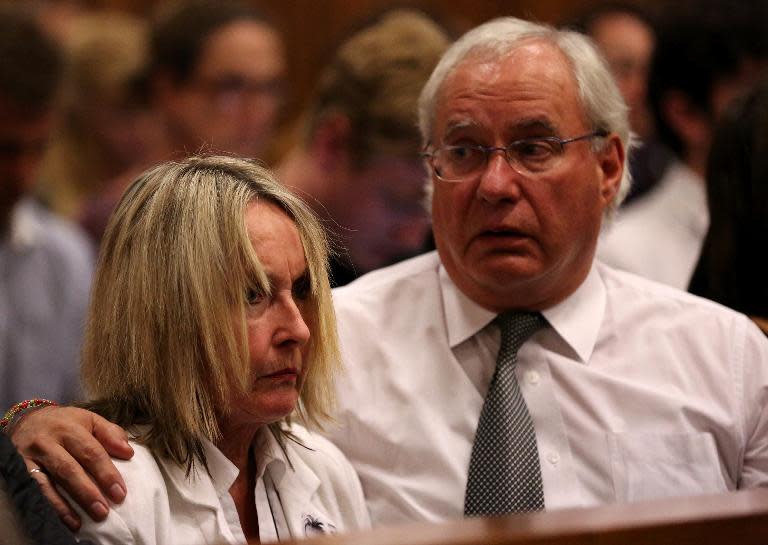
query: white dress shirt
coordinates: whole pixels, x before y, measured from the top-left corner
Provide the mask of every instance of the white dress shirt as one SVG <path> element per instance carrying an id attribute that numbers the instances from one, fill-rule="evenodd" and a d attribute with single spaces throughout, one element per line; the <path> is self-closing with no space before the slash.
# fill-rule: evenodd
<path id="1" fill-rule="evenodd" d="M 56 217 L 29 198 L 18 201 L 13 210 L 9 231 L 4 238 L 0 232 L 0 406 L 3 410 L 19 400 L 40 397 L 53 399 L 66 404 L 81 397 L 79 374 L 79 354 L 90 291 L 94 260 L 93 249 L 85 234 L 75 225 Z"/>
<path id="2" fill-rule="evenodd" d="M 709 225 L 709 218 L 704 180 L 681 162 L 677 161 L 669 166 L 655 188 L 632 204 L 619 211 L 613 223 L 607 226 L 600 239 L 597 252 L 598 259 L 609 265 L 683 290 L 687 289 L 696 266 Z"/>
<path id="3" fill-rule="evenodd" d="M 596 263 L 583 284 L 565 301 L 542 313 L 552 327 L 539 331 L 520 348 L 516 373 L 535 426 L 547 509 L 725 491 L 768 484 L 768 341 L 745 316 L 695 296 Z M 332 438 L 351 461 L 360 476 L 374 525 L 420 520 L 435 521 L 462 517 L 470 454 L 483 401 L 493 375 L 500 338 L 492 313 L 467 299 L 451 281 L 434 252 L 370 274 L 334 292 L 347 375 L 339 384 L 340 414 Z"/>
<path id="4" fill-rule="evenodd" d="M 83 522 L 78 538 L 88 538 L 101 545 L 152 545 L 241 544 L 246 542 L 229 489 L 239 474 L 238 469 L 213 444 L 206 442 L 204 446 L 210 476 L 198 463 L 193 474 L 187 477 L 186 469 L 166 459 L 155 457 L 147 448 L 133 441 L 134 457 L 127 461 L 114 460 L 126 483 L 128 493 L 123 504 L 112 506 L 106 520 L 96 523 L 76 505 Z M 272 434 L 265 428 L 256 436 L 257 478 L 254 494 L 261 542 L 271 542 L 320 534 L 368 528 L 370 521 L 358 479 L 349 463 L 339 451 L 325 439 L 294 425 L 291 429 L 304 446 L 287 439 L 284 452 Z"/>

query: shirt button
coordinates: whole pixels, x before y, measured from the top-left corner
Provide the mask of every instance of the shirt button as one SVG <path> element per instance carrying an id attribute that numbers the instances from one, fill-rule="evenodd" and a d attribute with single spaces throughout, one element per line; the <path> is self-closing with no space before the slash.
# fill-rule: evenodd
<path id="1" fill-rule="evenodd" d="M 534 371 L 528 371 L 526 374 L 526 379 L 528 383 L 534 385 L 538 384 L 540 380 L 540 376 L 538 372 Z"/>
<path id="2" fill-rule="evenodd" d="M 552 465 L 556 465 L 560 460 L 560 457 L 558 453 L 554 452 L 549 454 L 548 453 L 547 459 Z"/>

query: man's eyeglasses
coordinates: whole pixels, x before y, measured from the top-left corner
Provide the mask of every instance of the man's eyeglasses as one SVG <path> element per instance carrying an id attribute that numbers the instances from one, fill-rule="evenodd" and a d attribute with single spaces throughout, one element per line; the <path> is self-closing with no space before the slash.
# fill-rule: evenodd
<path id="1" fill-rule="evenodd" d="M 436 177 L 445 182 L 460 182 L 477 177 L 485 170 L 490 154 L 498 151 L 503 153 L 510 167 L 520 174 L 526 176 L 534 176 L 555 168 L 563 154 L 566 144 L 589 139 L 606 137 L 609 133 L 603 129 L 579 136 L 565 139 L 553 136 L 533 137 L 513 141 L 505 147 L 496 147 L 473 144 L 448 145 L 422 152 L 421 156 L 427 159 Z"/>

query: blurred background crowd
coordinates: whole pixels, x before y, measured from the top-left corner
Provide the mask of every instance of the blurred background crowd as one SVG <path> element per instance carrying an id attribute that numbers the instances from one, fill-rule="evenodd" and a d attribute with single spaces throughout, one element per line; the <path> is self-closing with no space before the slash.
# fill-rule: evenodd
<path id="1" fill-rule="evenodd" d="M 495 16 L 513 15 L 570 27 L 594 38 L 625 96 L 636 141 L 631 160 L 633 191 L 599 243 L 599 257 L 612 265 L 715 300 L 746 313 L 768 331 L 768 131 L 768 2 L 711 0 L 638 2 L 568 1 L 282 1 L 19 0 L 0 3 L 0 408 L 27 397 L 44 396 L 66 402 L 78 396 L 77 362 L 92 267 L 109 214 L 134 176 L 152 163 L 204 151 L 258 158 L 276 171 L 280 180 L 310 203 L 323 220 L 334 243 L 332 282 L 339 286 L 364 273 L 432 248 L 415 111 L 419 91 L 448 43 L 467 29 Z"/>

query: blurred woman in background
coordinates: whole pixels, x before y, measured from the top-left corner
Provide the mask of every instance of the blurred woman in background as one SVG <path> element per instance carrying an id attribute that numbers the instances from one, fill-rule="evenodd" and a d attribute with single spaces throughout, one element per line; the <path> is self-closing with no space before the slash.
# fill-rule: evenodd
<path id="1" fill-rule="evenodd" d="M 716 301 L 746 314 L 748 314 L 768 336 L 768 78 L 745 96 L 731 104 L 715 132 L 707 168 L 707 195 L 710 218 L 710 226 L 699 261 L 689 288 L 691 292 Z"/>
<path id="2" fill-rule="evenodd" d="M 162 149 L 158 124 L 151 113 L 142 90 L 138 85 L 138 77 L 146 62 L 147 50 L 147 24 L 142 20 L 127 14 L 108 11 L 78 16 L 64 40 L 65 68 L 62 95 L 58 115 L 58 122 L 43 164 L 38 191 L 42 199 L 53 211 L 70 219 L 78 220 L 85 202 L 101 191 L 107 183 L 127 172 L 137 172 L 160 158 L 157 152 Z"/>

